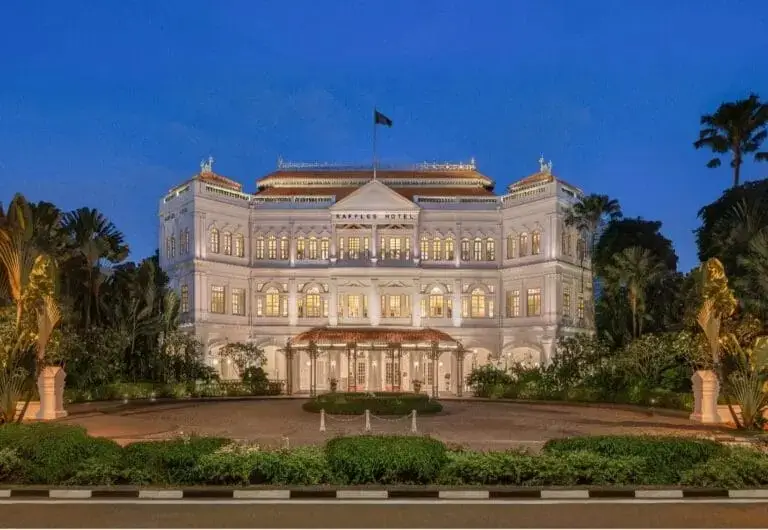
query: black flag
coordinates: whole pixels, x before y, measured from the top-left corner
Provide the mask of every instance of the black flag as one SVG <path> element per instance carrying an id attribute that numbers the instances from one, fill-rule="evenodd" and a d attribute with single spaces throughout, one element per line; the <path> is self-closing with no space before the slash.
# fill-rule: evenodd
<path id="1" fill-rule="evenodd" d="M 383 114 L 376 110 L 374 110 L 374 125 L 380 125 L 378 124 L 384 125 L 388 127 L 392 127 L 393 121 Z"/>

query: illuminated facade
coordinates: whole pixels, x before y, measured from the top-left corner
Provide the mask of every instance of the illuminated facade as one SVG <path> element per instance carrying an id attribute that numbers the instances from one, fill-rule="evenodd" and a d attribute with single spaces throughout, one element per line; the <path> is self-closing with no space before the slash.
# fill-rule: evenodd
<path id="1" fill-rule="evenodd" d="M 225 378 L 237 377 L 234 368 L 218 360 L 218 348 L 229 342 L 254 341 L 265 349 L 267 374 L 273 379 L 287 381 L 292 391 L 324 390 L 334 378 L 339 388 L 411 389 L 414 379 L 443 391 L 460 392 L 471 367 L 491 362 L 546 363 L 553 356 L 556 337 L 591 330 L 591 276 L 584 235 L 564 224 L 565 215 L 582 192 L 552 175 L 551 165 L 540 161 L 539 171 L 509 186 L 505 194 L 495 194 L 493 181 L 470 164 L 424 164 L 410 168 L 378 168 L 375 180 L 371 169 L 280 162 L 276 171 L 258 180 L 256 193 L 244 193 L 239 183 L 213 173 L 211 159 L 196 176 L 172 190 L 160 203 L 161 263 L 179 294 L 184 323 L 205 345 L 208 357 Z"/>

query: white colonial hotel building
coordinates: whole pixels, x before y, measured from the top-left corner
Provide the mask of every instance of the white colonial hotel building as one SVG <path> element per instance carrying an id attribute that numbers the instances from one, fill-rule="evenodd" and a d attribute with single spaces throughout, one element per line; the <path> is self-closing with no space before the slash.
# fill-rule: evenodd
<path id="1" fill-rule="evenodd" d="M 204 343 L 209 362 L 226 378 L 238 377 L 233 367 L 219 358 L 217 349 L 229 342 L 257 342 L 267 354 L 266 371 L 271 379 L 286 381 L 288 391 L 326 390 L 334 378 L 340 389 L 411 389 L 413 379 L 444 392 L 461 392 L 471 367 L 493 362 L 545 363 L 554 355 L 556 337 L 592 329 L 590 260 L 580 258 L 586 237 L 563 223 L 567 212 L 583 192 L 556 177 L 542 158 L 537 172 L 514 183 L 501 195 L 494 194 L 494 181 L 477 171 L 474 161 L 468 164 L 423 164 L 409 168 L 378 168 L 375 180 L 371 168 L 332 167 L 327 165 L 278 163 L 278 169 L 257 181 L 255 193 L 245 193 L 239 183 L 212 172 L 212 159 L 201 165 L 201 172 L 169 192 L 159 204 L 160 262 L 180 296 L 184 324 Z"/>

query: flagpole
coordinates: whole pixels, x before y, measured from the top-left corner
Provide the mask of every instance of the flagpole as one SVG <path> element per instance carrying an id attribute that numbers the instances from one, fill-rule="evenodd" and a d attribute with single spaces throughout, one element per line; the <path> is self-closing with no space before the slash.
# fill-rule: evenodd
<path id="1" fill-rule="evenodd" d="M 373 180 L 376 180 L 377 174 L 377 132 L 376 113 L 376 109 L 374 106 L 373 134 Z"/>

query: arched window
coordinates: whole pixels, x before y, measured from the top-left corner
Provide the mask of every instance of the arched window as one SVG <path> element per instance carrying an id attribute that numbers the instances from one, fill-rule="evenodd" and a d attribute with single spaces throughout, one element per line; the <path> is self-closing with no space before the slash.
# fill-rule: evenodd
<path id="1" fill-rule="evenodd" d="M 472 259 L 475 261 L 483 261 L 483 242 L 481 238 L 478 237 L 474 239 L 473 244 Z"/>
<path id="2" fill-rule="evenodd" d="M 307 292 L 304 298 L 304 316 L 310 318 L 319 318 L 321 315 L 321 308 L 322 308 L 320 292 L 317 287 L 312 287 Z"/>
<path id="3" fill-rule="evenodd" d="M 219 231 L 215 228 L 210 229 L 210 252 L 218 254 L 220 251 L 220 238 Z"/>
<path id="4" fill-rule="evenodd" d="M 572 251 L 572 235 L 570 229 L 564 225 L 562 232 L 561 241 L 561 251 L 562 255 L 566 256 L 570 256 Z"/>
<path id="5" fill-rule="evenodd" d="M 538 231 L 533 231 L 531 238 L 531 251 L 532 255 L 539 255 L 541 252 L 541 233 Z"/>
<path id="6" fill-rule="evenodd" d="M 267 259 L 273 260 L 277 259 L 277 240 L 274 235 L 270 235 L 267 239 Z"/>
<path id="7" fill-rule="evenodd" d="M 255 259 L 263 260 L 265 257 L 265 240 L 263 236 L 258 236 L 255 241 L 255 246 L 254 253 Z"/>
<path id="8" fill-rule="evenodd" d="M 437 287 L 433 287 L 430 291 L 428 298 L 427 316 L 431 318 L 446 318 L 450 316 L 447 313 L 447 301 L 445 296 L 441 289 Z"/>
<path id="9" fill-rule="evenodd" d="M 512 234 L 507 236 L 507 242 L 506 255 L 507 259 L 512 259 L 516 257 L 517 251 L 517 241 L 516 237 Z"/>
<path id="10" fill-rule="evenodd" d="M 271 287 L 266 290 L 265 311 L 265 315 L 268 317 L 277 317 L 281 315 L 281 296 L 278 290 L 273 287 Z"/>
<path id="11" fill-rule="evenodd" d="M 576 257 L 581 261 L 587 260 L 587 249 L 586 240 L 584 235 L 580 235 L 577 241 L 576 250 Z"/>
<path id="12" fill-rule="evenodd" d="M 280 240 L 280 260 L 288 260 L 290 257 L 290 251 L 289 240 L 287 236 L 283 236 Z"/>
<path id="13" fill-rule="evenodd" d="M 432 242 L 432 255 L 435 260 L 440 260 L 442 257 L 442 239 L 439 237 L 435 237 Z"/>
<path id="14" fill-rule="evenodd" d="M 184 314 L 189 312 L 189 289 L 187 285 L 182 285 L 180 292 L 180 313 Z"/>
<path id="15" fill-rule="evenodd" d="M 429 260 L 429 239 L 427 235 L 422 235 L 420 239 L 420 257 L 423 262 Z"/>
<path id="16" fill-rule="evenodd" d="M 486 315 L 486 296 L 483 290 L 478 288 L 473 290 L 470 296 L 470 314 L 471 318 L 484 318 Z"/>
<path id="17" fill-rule="evenodd" d="M 223 232 L 223 253 L 226 255 L 232 255 L 232 234 L 229 232 Z"/>
<path id="18" fill-rule="evenodd" d="M 301 260 L 305 259 L 306 253 L 306 239 L 302 236 L 297 239 L 296 252 L 296 259 Z"/>
<path id="19" fill-rule="evenodd" d="M 308 242 L 308 246 L 307 259 L 314 260 L 318 259 L 318 241 L 316 237 L 311 236 Z"/>
<path id="20" fill-rule="evenodd" d="M 495 261 L 496 259 L 495 244 L 495 240 L 492 238 L 486 238 L 486 261 Z"/>
<path id="21" fill-rule="evenodd" d="M 455 258 L 454 240 L 451 236 L 445 239 L 444 258 L 447 261 L 453 261 Z"/>
<path id="22" fill-rule="evenodd" d="M 471 251 L 470 240 L 467 238 L 463 238 L 461 241 L 461 246 L 460 250 L 461 254 L 461 261 L 470 261 L 471 255 Z"/>
<path id="23" fill-rule="evenodd" d="M 244 236 L 239 233 L 235 235 L 234 243 L 235 255 L 237 257 L 244 257 Z"/>
<path id="24" fill-rule="evenodd" d="M 324 260 L 328 260 L 330 256 L 330 252 L 329 248 L 330 246 L 330 242 L 329 238 L 325 237 L 320 240 L 320 259 Z"/>
<path id="25" fill-rule="evenodd" d="M 519 237 L 519 257 L 528 256 L 528 237 L 527 233 L 521 233 Z"/>

